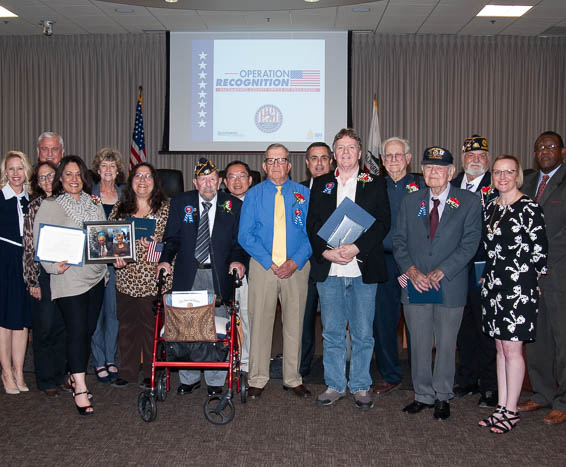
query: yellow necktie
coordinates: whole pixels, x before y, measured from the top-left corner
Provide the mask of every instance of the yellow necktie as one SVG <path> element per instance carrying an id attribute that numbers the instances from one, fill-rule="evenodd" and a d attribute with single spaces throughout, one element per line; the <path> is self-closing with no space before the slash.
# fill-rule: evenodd
<path id="1" fill-rule="evenodd" d="M 277 192 L 275 196 L 274 223 L 273 243 L 272 252 L 272 260 L 278 267 L 286 261 L 286 233 L 285 210 L 284 199 L 281 192 L 282 186 L 277 186 Z"/>

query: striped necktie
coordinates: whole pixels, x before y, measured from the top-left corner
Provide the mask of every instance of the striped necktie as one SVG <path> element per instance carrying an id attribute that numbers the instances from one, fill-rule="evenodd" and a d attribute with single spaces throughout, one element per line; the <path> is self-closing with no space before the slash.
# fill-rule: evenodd
<path id="1" fill-rule="evenodd" d="M 535 198 L 535 202 L 538 202 L 544 191 L 546 187 L 547 183 L 549 179 L 549 175 L 544 175 L 538 188 Z"/>
<path id="2" fill-rule="evenodd" d="M 275 196 L 274 222 L 273 227 L 273 236 L 272 259 L 273 263 L 279 266 L 285 262 L 287 258 L 286 255 L 286 233 L 285 210 L 284 198 L 281 192 L 282 186 L 277 186 L 277 192 Z"/>
<path id="3" fill-rule="evenodd" d="M 208 212 L 212 205 L 210 202 L 203 202 L 202 205 L 203 207 L 199 222 L 196 245 L 195 252 L 195 257 L 199 263 L 199 264 L 203 264 L 207 259 L 209 255 L 209 246 L 210 240 L 209 223 Z"/>

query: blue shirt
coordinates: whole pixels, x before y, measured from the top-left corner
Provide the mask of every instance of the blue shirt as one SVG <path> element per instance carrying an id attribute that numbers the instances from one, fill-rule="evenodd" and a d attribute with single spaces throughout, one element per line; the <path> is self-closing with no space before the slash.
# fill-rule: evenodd
<path id="1" fill-rule="evenodd" d="M 272 266 L 273 225 L 274 221 L 275 197 L 277 190 L 275 183 L 267 180 L 251 188 L 246 194 L 241 213 L 238 240 L 241 246 L 257 261 L 267 270 Z M 309 188 L 288 179 L 282 186 L 282 193 L 285 205 L 286 233 L 286 246 L 287 258 L 293 260 L 301 270 L 312 254 L 312 251 L 306 230 L 306 222 L 310 193 Z M 299 193 L 304 199 L 303 203 L 298 202 L 294 193 Z"/>
<path id="2" fill-rule="evenodd" d="M 410 192 L 407 187 L 410 183 L 423 184 L 412 174 L 408 174 L 396 183 L 388 176 L 385 178 L 387 185 L 387 190 L 390 206 L 391 218 L 390 229 L 383 241 L 383 248 L 386 253 L 392 253 L 393 249 L 392 242 L 392 237 L 396 230 L 397 218 L 400 208 L 402 199 Z M 424 187 L 420 186 L 418 187 L 421 189 Z"/>

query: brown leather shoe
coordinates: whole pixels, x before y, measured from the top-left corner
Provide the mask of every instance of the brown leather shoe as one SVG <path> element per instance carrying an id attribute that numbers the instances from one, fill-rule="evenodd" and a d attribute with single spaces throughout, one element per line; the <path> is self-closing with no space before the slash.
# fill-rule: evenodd
<path id="1" fill-rule="evenodd" d="M 70 384 L 66 383 L 58 386 L 58 388 L 60 391 L 67 392 L 72 392 L 73 390 L 72 386 Z"/>
<path id="2" fill-rule="evenodd" d="M 50 388 L 52 389 L 47 389 L 42 391 L 44 394 L 50 398 L 57 397 L 58 393 L 56 388 Z"/>
<path id="3" fill-rule="evenodd" d="M 307 398 L 311 396 L 312 395 L 308 388 L 304 385 L 302 384 L 295 387 L 290 387 L 283 385 L 283 389 L 286 391 L 292 391 L 293 394 L 301 398 Z"/>
<path id="4" fill-rule="evenodd" d="M 519 404 L 518 405 L 518 411 L 523 412 L 529 412 L 538 410 L 542 408 L 543 407 L 539 404 L 530 399 L 526 401 Z"/>
<path id="5" fill-rule="evenodd" d="M 387 393 L 393 390 L 398 388 L 401 384 L 401 382 L 393 383 L 389 383 L 385 381 L 380 381 L 371 391 L 374 393 L 378 395 L 382 395 Z"/>
<path id="6" fill-rule="evenodd" d="M 248 398 L 253 400 L 258 399 L 261 397 L 263 390 L 263 388 L 253 387 L 250 386 L 248 389 L 248 395 L 247 393 Z"/>
<path id="7" fill-rule="evenodd" d="M 552 425 L 560 424 L 566 422 L 566 412 L 565 412 L 558 410 L 552 410 L 551 412 L 544 417 L 544 423 Z"/>

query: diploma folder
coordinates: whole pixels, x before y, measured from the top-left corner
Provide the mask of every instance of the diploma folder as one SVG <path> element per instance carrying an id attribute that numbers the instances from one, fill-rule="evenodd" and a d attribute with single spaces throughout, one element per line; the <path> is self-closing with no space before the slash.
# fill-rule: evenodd
<path id="1" fill-rule="evenodd" d="M 38 239 L 35 250 L 34 261 L 55 263 L 66 260 L 68 264 L 76 266 L 83 266 L 84 254 L 86 239 L 86 230 L 78 228 L 74 228 L 48 224 L 40 223 L 38 231 Z"/>
<path id="2" fill-rule="evenodd" d="M 344 199 L 320 229 L 317 234 L 326 241 L 329 246 L 335 248 L 343 244 L 347 244 L 355 242 L 364 232 L 368 230 L 375 221 L 374 217 L 350 199 L 346 197 Z"/>
<path id="3" fill-rule="evenodd" d="M 131 217 L 126 217 L 126 222 L 134 222 L 135 232 L 135 240 L 139 240 L 140 238 L 145 237 L 149 240 L 151 240 L 150 237 L 155 234 L 156 223 L 156 219 L 147 218 Z"/>
<path id="4" fill-rule="evenodd" d="M 442 288 L 440 287 L 438 291 L 436 289 L 432 288 L 427 291 L 421 293 L 417 291 L 413 285 L 410 280 L 408 280 L 407 291 L 408 289 L 409 304 L 443 304 Z"/>

